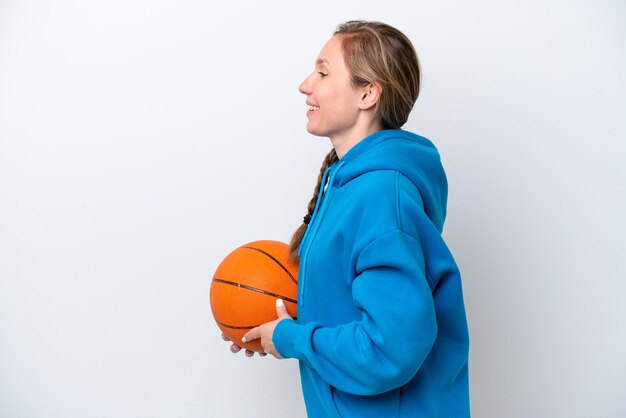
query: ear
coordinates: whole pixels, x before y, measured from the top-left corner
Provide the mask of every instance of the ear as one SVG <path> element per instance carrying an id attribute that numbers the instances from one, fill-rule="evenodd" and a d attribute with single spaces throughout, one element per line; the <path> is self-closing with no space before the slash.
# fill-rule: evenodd
<path id="1" fill-rule="evenodd" d="M 363 110 L 367 110 L 372 108 L 376 106 L 379 100 L 382 90 L 382 86 L 377 83 L 370 83 L 365 86 L 361 88 L 359 99 L 359 108 Z"/>

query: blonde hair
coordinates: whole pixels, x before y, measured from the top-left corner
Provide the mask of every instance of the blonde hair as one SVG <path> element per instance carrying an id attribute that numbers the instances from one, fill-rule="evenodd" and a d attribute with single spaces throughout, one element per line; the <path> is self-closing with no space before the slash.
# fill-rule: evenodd
<path id="1" fill-rule="evenodd" d="M 341 37 L 344 59 L 352 77 L 352 84 L 356 87 L 374 83 L 381 84 L 382 90 L 378 104 L 378 110 L 384 129 L 398 129 L 405 124 L 419 94 L 421 77 L 419 62 L 414 47 L 408 38 L 396 28 L 381 22 L 355 21 L 348 21 L 338 26 L 333 35 Z"/>
<path id="2" fill-rule="evenodd" d="M 352 83 L 355 87 L 363 86 L 371 83 L 381 85 L 381 91 L 376 110 L 384 129 L 400 129 L 406 122 L 420 91 L 420 67 L 416 52 L 410 40 L 399 30 L 382 22 L 354 20 L 340 24 L 334 32 L 334 36 L 340 36 L 345 64 L 350 72 Z M 298 262 L 298 251 L 321 189 L 321 183 L 324 171 L 338 159 L 334 148 L 324 159 L 313 195 L 309 203 L 304 221 L 294 233 L 290 242 L 290 257 L 294 262 Z"/>

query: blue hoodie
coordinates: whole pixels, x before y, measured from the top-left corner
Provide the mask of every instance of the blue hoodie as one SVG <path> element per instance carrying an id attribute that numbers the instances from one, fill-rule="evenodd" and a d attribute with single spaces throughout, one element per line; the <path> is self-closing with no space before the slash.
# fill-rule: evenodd
<path id="1" fill-rule="evenodd" d="M 303 393 L 309 417 L 382 417 L 469 417 L 468 359 L 469 341 L 459 270 L 441 235 L 446 211 L 447 183 L 437 150 L 428 139 L 403 130 L 383 130 L 364 138 L 328 169 L 324 176 L 325 191 L 320 196 L 300 248 L 298 320 L 282 320 L 275 329 L 272 340 L 282 357 L 299 359 Z"/>

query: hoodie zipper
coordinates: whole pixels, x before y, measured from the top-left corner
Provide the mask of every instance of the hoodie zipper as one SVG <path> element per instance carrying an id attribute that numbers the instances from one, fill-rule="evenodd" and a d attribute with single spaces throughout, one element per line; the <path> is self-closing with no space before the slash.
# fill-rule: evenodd
<path id="1" fill-rule="evenodd" d="M 310 248 L 320 226 L 325 209 L 327 208 L 331 199 L 330 190 L 333 184 L 336 173 L 344 163 L 342 160 L 335 168 L 329 167 L 325 172 L 322 179 L 323 188 L 319 194 L 310 224 L 306 231 L 298 254 L 301 261 L 302 273 L 299 278 L 299 291 L 298 300 L 301 308 L 304 306 L 304 299 L 303 297 L 305 285 L 306 271 L 306 264 Z M 328 183 L 324 182 L 328 177 Z"/>

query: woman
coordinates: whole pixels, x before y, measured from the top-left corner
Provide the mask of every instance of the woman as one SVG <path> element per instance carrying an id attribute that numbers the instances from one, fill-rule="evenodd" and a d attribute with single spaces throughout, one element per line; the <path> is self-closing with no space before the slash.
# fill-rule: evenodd
<path id="1" fill-rule="evenodd" d="M 329 137 L 333 148 L 325 160 L 303 224 L 295 233 L 290 246 L 293 258 L 299 261 L 298 321 L 292 321 L 281 302 L 277 302 L 278 319 L 251 330 L 245 336 L 245 341 L 260 338 L 265 352 L 279 358 L 296 358 L 300 361 L 301 380 L 309 417 L 469 417 L 468 362 L 468 334 L 459 271 L 441 236 L 446 209 L 447 183 L 437 150 L 428 139 L 400 129 L 407 119 L 419 92 L 420 82 L 419 64 L 412 43 L 394 27 L 378 22 L 349 21 L 341 25 L 323 48 L 316 62 L 314 72 L 305 79 L 298 90 L 306 96 L 308 129 L 311 134 Z"/>

